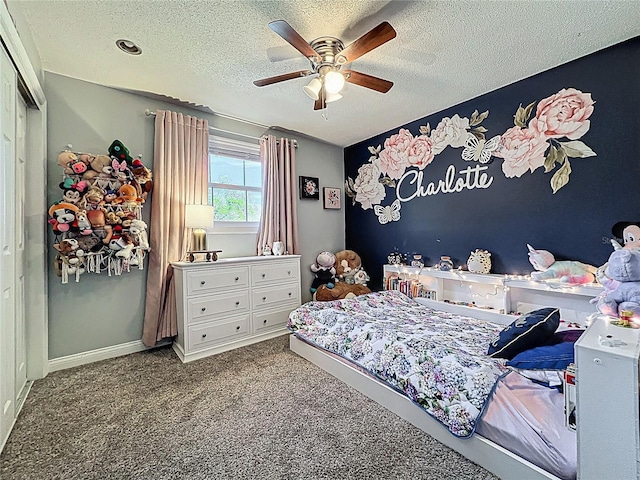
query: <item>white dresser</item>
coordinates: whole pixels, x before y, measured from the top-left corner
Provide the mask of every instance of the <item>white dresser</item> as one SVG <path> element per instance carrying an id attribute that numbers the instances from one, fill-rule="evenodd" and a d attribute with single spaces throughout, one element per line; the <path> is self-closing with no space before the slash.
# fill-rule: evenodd
<path id="1" fill-rule="evenodd" d="M 175 270 L 178 334 L 172 347 L 182 361 L 186 362 L 278 336 L 287 333 L 286 325 L 289 313 L 301 304 L 300 269 L 300 255 L 284 255 L 280 256 L 260 256 L 220 259 L 215 262 L 176 262 L 171 264 Z"/>

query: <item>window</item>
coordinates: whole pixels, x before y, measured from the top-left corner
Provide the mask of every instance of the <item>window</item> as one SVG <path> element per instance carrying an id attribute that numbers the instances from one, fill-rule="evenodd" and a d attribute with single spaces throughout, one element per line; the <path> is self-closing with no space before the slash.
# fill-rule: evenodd
<path id="1" fill-rule="evenodd" d="M 259 144 L 234 140 L 214 136 L 210 136 L 209 149 L 209 177 L 208 200 L 209 204 L 214 206 L 214 229 L 251 230 L 256 231 L 260 220 L 262 205 L 262 168 L 259 156 Z"/>

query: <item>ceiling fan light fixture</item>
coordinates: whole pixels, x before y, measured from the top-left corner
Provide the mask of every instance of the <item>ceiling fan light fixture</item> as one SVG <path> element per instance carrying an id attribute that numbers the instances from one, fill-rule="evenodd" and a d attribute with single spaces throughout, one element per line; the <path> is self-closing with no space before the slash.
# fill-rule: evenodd
<path id="1" fill-rule="evenodd" d="M 345 84 L 345 79 L 343 75 L 337 71 L 331 70 L 325 74 L 324 78 L 325 88 L 327 92 L 333 94 L 337 93 L 341 91 Z"/>
<path id="2" fill-rule="evenodd" d="M 344 97 L 339 93 L 331 93 L 327 92 L 325 101 L 326 103 L 330 103 L 338 100 Z"/>
<path id="3" fill-rule="evenodd" d="M 316 77 L 311 80 L 307 85 L 303 87 L 303 91 L 313 100 L 318 100 L 319 98 L 320 92 L 322 88 L 322 81 Z"/>

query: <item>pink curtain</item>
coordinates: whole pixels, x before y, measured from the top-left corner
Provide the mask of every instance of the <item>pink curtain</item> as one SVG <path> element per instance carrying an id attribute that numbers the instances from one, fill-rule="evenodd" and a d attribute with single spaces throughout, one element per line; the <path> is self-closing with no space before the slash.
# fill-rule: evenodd
<path id="1" fill-rule="evenodd" d="M 297 212 L 297 188 L 295 166 L 295 146 L 292 140 L 281 138 L 277 140 L 275 136 L 269 135 L 260 139 L 260 154 L 263 171 L 263 202 L 261 220 L 257 238 L 257 253 L 261 256 L 265 244 L 272 248 L 275 241 L 280 241 L 284 243 L 285 251 L 291 254 L 299 254 L 299 246 Z"/>
<path id="2" fill-rule="evenodd" d="M 150 248 L 142 342 L 148 346 L 154 346 L 158 340 L 177 335 L 177 320 L 175 290 L 173 271 L 170 262 L 181 260 L 186 253 L 190 236 L 184 226 L 184 216 L 185 204 L 207 204 L 208 174 L 208 121 L 174 112 L 158 110 L 156 114 L 153 172 L 154 176 L 154 186 L 149 230 L 150 238 Z"/>

